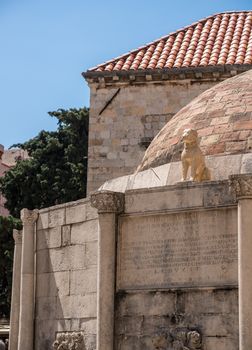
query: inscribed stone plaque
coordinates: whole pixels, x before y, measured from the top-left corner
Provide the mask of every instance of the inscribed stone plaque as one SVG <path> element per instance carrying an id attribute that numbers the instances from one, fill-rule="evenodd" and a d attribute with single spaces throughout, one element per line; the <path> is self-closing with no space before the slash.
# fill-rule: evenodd
<path id="1" fill-rule="evenodd" d="M 238 250 L 237 243 L 237 214 L 236 209 L 220 209 L 214 210 L 182 213 L 124 217 L 120 218 L 120 226 L 118 250 L 118 268 L 117 289 L 136 289 L 155 288 L 220 286 L 237 285 L 237 272 L 238 268 L 237 257 Z"/>

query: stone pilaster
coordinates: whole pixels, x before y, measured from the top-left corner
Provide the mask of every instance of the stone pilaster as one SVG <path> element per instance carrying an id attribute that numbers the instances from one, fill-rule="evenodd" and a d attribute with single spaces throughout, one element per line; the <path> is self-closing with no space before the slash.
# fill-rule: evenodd
<path id="1" fill-rule="evenodd" d="M 124 211 L 124 194 L 115 192 L 106 191 L 102 191 L 91 194 L 91 205 L 98 209 L 99 219 L 98 253 L 98 261 L 97 304 L 97 350 L 113 350 L 114 336 L 114 307 L 115 285 L 116 261 L 116 243 L 117 221 L 117 215 Z"/>
<path id="2" fill-rule="evenodd" d="M 238 202 L 238 272 L 239 294 L 239 350 L 245 350 L 252 349 L 252 297 L 251 299 L 252 291 L 252 216 L 252 174 L 243 174 L 239 175 L 234 175 L 230 176 L 230 186 L 235 195 Z"/>
<path id="3" fill-rule="evenodd" d="M 11 305 L 10 326 L 9 349 L 12 350 L 17 350 L 18 342 L 19 321 L 20 303 L 20 289 L 21 267 L 21 263 L 22 241 L 22 231 L 17 230 L 13 230 L 13 236 L 15 244 L 14 251 L 13 271 L 12 280 L 12 290 Z"/>
<path id="4" fill-rule="evenodd" d="M 23 237 L 21 265 L 20 301 L 19 327 L 18 344 L 18 350 L 33 350 L 34 317 L 34 245 L 35 229 L 35 225 L 38 215 L 38 210 L 33 210 L 23 209 L 21 212 L 21 219 L 23 223 Z"/>

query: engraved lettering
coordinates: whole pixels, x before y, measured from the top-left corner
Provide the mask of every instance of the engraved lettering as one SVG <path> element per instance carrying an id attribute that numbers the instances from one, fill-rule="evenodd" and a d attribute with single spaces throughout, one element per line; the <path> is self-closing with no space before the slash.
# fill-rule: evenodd
<path id="1" fill-rule="evenodd" d="M 233 209 L 228 212 L 228 210 L 196 213 L 161 215 L 145 217 L 122 218 L 120 240 L 119 263 L 119 287 L 156 287 L 158 282 L 159 286 L 167 287 L 182 285 L 217 285 L 221 283 L 237 284 L 237 251 L 236 214 Z"/>

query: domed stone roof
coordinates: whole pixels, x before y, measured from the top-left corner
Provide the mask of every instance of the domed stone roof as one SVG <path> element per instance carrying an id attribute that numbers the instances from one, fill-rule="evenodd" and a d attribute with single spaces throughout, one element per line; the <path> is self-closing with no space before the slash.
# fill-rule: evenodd
<path id="1" fill-rule="evenodd" d="M 192 128 L 197 130 L 200 138 L 200 147 L 205 155 L 225 155 L 252 152 L 252 69 L 247 72 L 226 80 L 201 94 L 182 109 L 167 123 L 154 139 L 146 151 L 143 159 L 137 170 L 140 171 L 158 166 L 179 160 L 183 146 L 181 142 L 181 136 L 185 128 Z"/>

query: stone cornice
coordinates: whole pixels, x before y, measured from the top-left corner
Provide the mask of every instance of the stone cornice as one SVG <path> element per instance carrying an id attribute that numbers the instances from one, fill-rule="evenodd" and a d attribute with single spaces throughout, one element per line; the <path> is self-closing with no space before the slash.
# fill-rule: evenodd
<path id="1" fill-rule="evenodd" d="M 102 86 L 107 85 L 113 85 L 127 83 L 136 84 L 146 82 L 146 83 L 155 82 L 173 81 L 176 80 L 181 81 L 191 79 L 189 80 L 202 81 L 220 81 L 246 71 L 252 68 L 252 65 L 245 64 L 247 65 L 227 65 L 217 66 L 197 67 L 162 69 L 153 69 L 121 71 L 87 71 L 82 73 L 83 77 L 87 80 L 88 83 L 97 83 Z"/>
<path id="2" fill-rule="evenodd" d="M 37 209 L 33 210 L 29 210 L 25 208 L 21 210 L 21 218 L 23 225 L 34 225 L 38 217 L 38 211 Z"/>
<path id="3" fill-rule="evenodd" d="M 234 193 L 237 199 L 244 198 L 252 198 L 252 174 L 242 174 L 238 175 L 231 175 L 229 178 L 229 183 L 231 191 Z"/>
<path id="4" fill-rule="evenodd" d="M 105 191 L 100 191 L 93 193 L 90 197 L 91 201 L 91 205 L 97 209 L 99 214 L 100 213 L 118 213 L 118 214 L 124 211 L 124 194 L 119 192 Z"/>
<path id="5" fill-rule="evenodd" d="M 13 232 L 13 238 L 15 242 L 15 244 L 22 244 L 22 230 L 18 230 L 14 229 Z"/>

